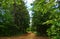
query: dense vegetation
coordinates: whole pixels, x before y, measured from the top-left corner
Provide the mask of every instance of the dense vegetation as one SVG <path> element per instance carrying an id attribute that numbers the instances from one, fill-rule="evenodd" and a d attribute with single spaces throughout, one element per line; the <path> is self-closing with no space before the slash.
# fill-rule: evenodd
<path id="1" fill-rule="evenodd" d="M 19 34 L 26 33 L 26 30 L 29 26 L 29 16 L 28 11 L 23 0 L 0 0 L 0 36 L 9 36 Z"/>
<path id="2" fill-rule="evenodd" d="M 48 36 L 53 39 L 60 39 L 60 1 L 51 0 L 47 1 L 49 0 L 35 0 L 31 5 L 33 6 L 32 9 L 33 14 L 31 15 L 33 15 L 32 20 L 32 24 L 31 22 L 32 26 L 32 31 L 34 32 L 38 32 L 35 34 L 43 36 Z M 27 30 L 31 30 L 31 26 L 29 27 L 30 22 L 29 24 L 30 19 L 28 11 L 26 6 L 24 0 L 0 0 L 0 36 L 7 36 L 20 35 L 28 32 L 27 31 Z"/>
<path id="3" fill-rule="evenodd" d="M 33 4 L 31 5 L 33 6 L 32 11 L 35 12 L 31 15 L 33 15 L 32 24 L 33 29 L 32 27 L 32 29 L 36 31 L 38 35 L 46 36 L 47 35 L 53 39 L 60 39 L 60 6 L 59 8 L 60 4 L 60 1 L 50 0 L 49 1 L 45 0 L 35 0 Z"/>

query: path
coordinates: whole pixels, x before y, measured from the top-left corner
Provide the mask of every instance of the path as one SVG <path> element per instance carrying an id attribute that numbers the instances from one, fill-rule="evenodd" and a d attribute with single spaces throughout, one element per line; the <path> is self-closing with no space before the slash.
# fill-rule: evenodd
<path id="1" fill-rule="evenodd" d="M 37 37 L 34 33 L 31 33 L 27 34 L 21 36 L 11 37 L 0 37 L 0 39 L 49 39 L 46 37 Z"/>

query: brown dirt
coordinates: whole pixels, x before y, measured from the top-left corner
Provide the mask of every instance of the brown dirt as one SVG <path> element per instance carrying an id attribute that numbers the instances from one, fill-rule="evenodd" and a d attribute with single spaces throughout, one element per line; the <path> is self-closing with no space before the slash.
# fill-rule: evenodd
<path id="1" fill-rule="evenodd" d="M 33 33 L 28 33 L 30 34 L 25 34 L 21 36 L 17 36 L 7 37 L 0 37 L 0 39 L 50 39 L 48 37 L 44 37 L 40 36 L 39 37 L 37 36 Z"/>

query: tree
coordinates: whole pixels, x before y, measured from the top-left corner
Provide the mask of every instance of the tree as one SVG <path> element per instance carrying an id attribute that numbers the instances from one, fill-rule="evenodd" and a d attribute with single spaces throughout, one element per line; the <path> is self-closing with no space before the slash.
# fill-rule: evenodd
<path id="1" fill-rule="evenodd" d="M 13 4 L 14 8 L 14 11 L 13 9 L 14 15 L 14 21 L 17 26 L 19 26 L 20 30 L 21 31 L 23 31 L 20 33 L 24 32 L 22 33 L 26 32 L 26 30 L 29 26 L 29 15 L 24 2 L 21 0 L 20 1 L 18 5 L 17 2 L 14 0 L 14 6 Z"/>
<path id="2" fill-rule="evenodd" d="M 53 25 L 51 26 L 51 28 L 49 28 L 47 31 L 48 32 L 48 34 L 52 39 L 60 39 L 60 7 L 59 6 L 60 6 L 60 1 L 56 1 L 57 5 L 56 5 L 57 7 L 55 7 L 56 8 L 56 11 L 54 12 L 55 13 L 53 17 L 55 17 L 55 20 L 53 20 L 51 22 L 49 21 L 49 23 L 52 23 Z M 58 6 L 57 6 L 58 5 Z"/>
<path id="3" fill-rule="evenodd" d="M 45 24 L 46 21 L 55 19 L 56 18 L 52 16 L 56 14 L 54 14 L 54 10 L 56 10 L 57 9 L 53 8 L 55 6 L 55 2 L 54 1 L 56 0 L 51 0 L 47 2 L 45 1 L 47 0 L 35 0 L 35 2 L 33 4 L 33 10 L 34 14 L 33 12 L 33 18 L 32 23 L 33 21 L 32 27 L 36 27 L 36 30 L 39 35 L 47 35 L 47 32 L 46 32 L 48 28 L 50 28 L 52 24 L 52 23 Z"/>
<path id="4" fill-rule="evenodd" d="M 19 34 L 26 33 L 26 30 L 29 26 L 29 17 L 28 10 L 26 8 L 24 1 L 20 0 L 0 0 L 0 11 L 4 12 L 5 13 L 0 13 L 0 17 L 1 19 L 0 20 L 2 20 L 2 22 L 0 22 L 0 32 L 1 30 L 0 35 L 1 36 L 8 36 L 15 35 Z"/>

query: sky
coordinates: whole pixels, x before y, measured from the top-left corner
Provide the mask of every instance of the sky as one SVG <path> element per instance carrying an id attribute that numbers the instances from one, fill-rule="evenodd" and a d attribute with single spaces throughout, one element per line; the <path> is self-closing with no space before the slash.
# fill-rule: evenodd
<path id="1" fill-rule="evenodd" d="M 29 12 L 30 18 L 30 27 L 32 24 L 32 17 L 31 19 L 32 15 L 32 11 L 30 9 L 32 8 L 31 3 L 33 3 L 34 0 L 25 0 L 27 8 Z"/>
<path id="2" fill-rule="evenodd" d="M 32 8 L 31 3 L 33 3 L 34 0 L 25 0 L 28 11 L 29 11 L 30 17 L 32 17 L 32 11 L 28 9 Z"/>
<path id="3" fill-rule="evenodd" d="M 29 4 L 33 3 L 34 0 L 25 0 L 27 7 L 30 8 L 32 6 Z"/>

